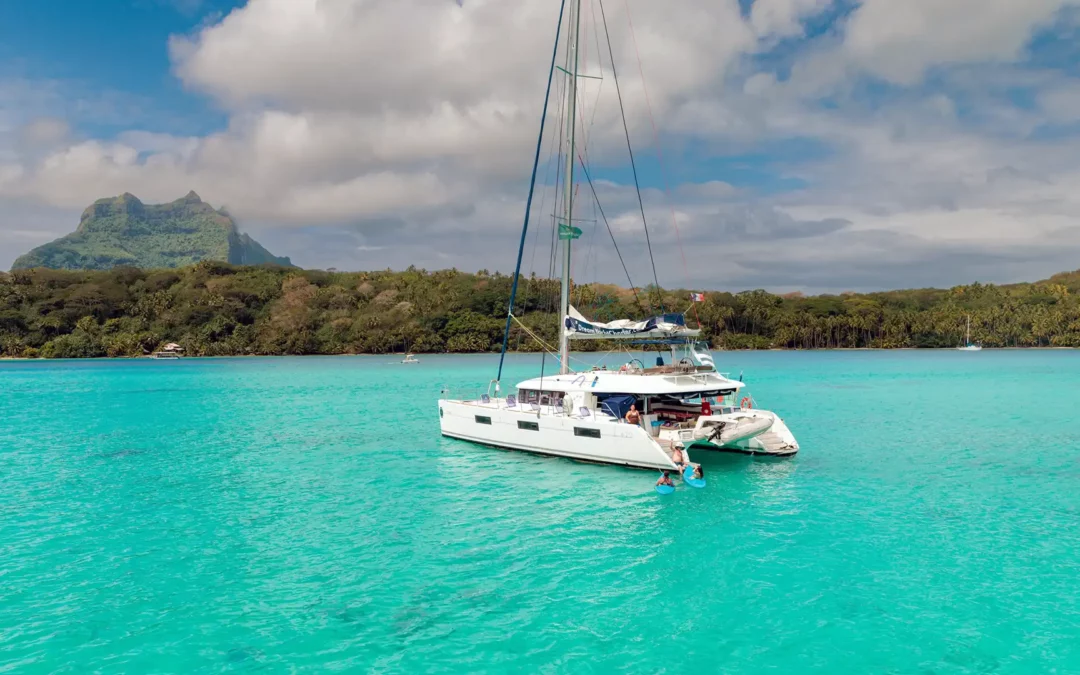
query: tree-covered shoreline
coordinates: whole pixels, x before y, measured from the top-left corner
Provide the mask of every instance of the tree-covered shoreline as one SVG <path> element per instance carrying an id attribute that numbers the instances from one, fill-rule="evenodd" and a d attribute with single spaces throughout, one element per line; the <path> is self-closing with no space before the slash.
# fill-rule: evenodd
<path id="1" fill-rule="evenodd" d="M 0 356 L 61 358 L 142 356 L 166 342 L 178 342 L 192 356 L 392 353 L 407 349 L 419 353 L 467 353 L 495 351 L 501 344 L 511 277 L 499 274 L 420 270 L 363 272 L 301 270 L 269 266 L 238 266 L 209 261 L 179 269 L 149 270 L 122 267 L 107 271 L 18 270 L 0 274 Z M 971 317 L 972 338 L 988 347 L 1080 347 L 1080 272 L 1071 272 L 1041 282 L 1001 286 L 978 283 L 946 289 L 925 289 L 803 297 L 799 294 L 777 295 L 760 290 L 705 293 L 705 301 L 691 305 L 689 291 L 591 284 L 574 287 L 573 303 L 591 319 L 639 318 L 665 310 L 684 312 L 691 327 L 700 323 L 704 336 L 716 349 L 951 348 L 962 342 L 966 318 Z M 558 342 L 558 280 L 533 278 L 520 282 L 515 313 L 526 327 L 550 346 Z M 510 336 L 511 350 L 540 351 L 540 345 L 515 323 Z M 588 341 L 578 347 L 605 351 L 612 345 Z"/>

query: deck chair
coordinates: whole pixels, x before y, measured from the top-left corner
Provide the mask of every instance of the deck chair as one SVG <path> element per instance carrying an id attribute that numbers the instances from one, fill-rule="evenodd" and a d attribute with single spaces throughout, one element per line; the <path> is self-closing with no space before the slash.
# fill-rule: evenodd
<path id="1" fill-rule="evenodd" d="M 515 408 L 517 405 L 516 395 L 508 395 L 506 398 L 506 408 Z"/>
<path id="2" fill-rule="evenodd" d="M 588 408 L 583 406 L 579 408 L 579 414 L 582 419 L 591 417 L 591 410 Z"/>
<path id="3" fill-rule="evenodd" d="M 482 394 L 481 399 L 482 404 L 486 404 L 490 403 L 490 396 L 487 394 Z"/>

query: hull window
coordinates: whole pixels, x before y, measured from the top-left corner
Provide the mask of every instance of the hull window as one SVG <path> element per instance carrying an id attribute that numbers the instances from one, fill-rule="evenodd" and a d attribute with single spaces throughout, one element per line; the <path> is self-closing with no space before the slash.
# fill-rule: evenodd
<path id="1" fill-rule="evenodd" d="M 522 421 L 518 421 L 517 424 L 518 428 L 524 430 L 539 431 L 539 427 L 538 423 L 534 422 Z"/>
<path id="2" fill-rule="evenodd" d="M 596 438 L 601 438 L 601 434 L 599 429 L 585 428 L 579 427 L 575 427 L 574 432 L 575 436 L 583 437 Z"/>
<path id="3" fill-rule="evenodd" d="M 477 415 L 475 418 L 475 423 L 482 424 L 491 425 L 491 418 L 486 416 L 481 416 Z"/>

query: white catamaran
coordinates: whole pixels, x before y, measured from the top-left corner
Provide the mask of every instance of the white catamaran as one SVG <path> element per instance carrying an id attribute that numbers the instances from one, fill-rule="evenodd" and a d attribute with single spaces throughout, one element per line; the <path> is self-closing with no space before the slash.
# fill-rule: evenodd
<path id="1" fill-rule="evenodd" d="M 497 377 L 489 385 L 487 393 L 473 399 L 440 398 L 438 405 L 442 435 L 487 445 L 586 461 L 653 469 L 678 470 L 672 456 L 674 447 L 681 446 L 692 461 L 700 451 L 721 450 L 753 454 L 792 455 L 799 450 L 798 442 L 777 414 L 755 408 L 751 397 L 739 395 L 745 383 L 731 379 L 717 371 L 707 345 L 698 339 L 701 330 L 688 328 L 682 314 L 664 314 L 642 321 L 589 322 L 570 303 L 570 248 L 575 235 L 573 212 L 575 110 L 576 106 L 580 0 L 570 0 L 565 68 L 558 68 L 567 76 L 567 109 L 562 133 L 566 143 L 562 187 L 564 194 L 559 229 L 562 263 L 560 307 L 559 374 L 533 378 L 518 384 L 514 392 L 502 395 L 500 381 L 513 313 L 532 195 L 530 187 Z M 646 346 L 661 355 L 651 367 L 635 357 L 615 369 L 593 367 L 577 372 L 571 370 L 570 342 L 591 339 L 615 340 Z M 640 413 L 640 424 L 626 422 L 626 413 L 633 404 Z M 540 147 L 539 140 L 532 178 L 534 186 Z M 548 83 L 548 97 L 555 68 L 553 57 Z M 665 364 L 661 347 L 671 356 Z"/>

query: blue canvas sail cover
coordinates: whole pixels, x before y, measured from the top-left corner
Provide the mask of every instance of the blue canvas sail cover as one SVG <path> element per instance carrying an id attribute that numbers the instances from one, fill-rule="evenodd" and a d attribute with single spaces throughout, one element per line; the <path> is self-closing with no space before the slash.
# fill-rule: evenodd
<path id="1" fill-rule="evenodd" d="M 682 314 L 664 314 L 641 321 L 620 320 L 604 323 L 586 320 L 575 308 L 571 307 L 565 319 L 565 327 L 570 338 L 636 338 L 691 337 L 697 336 L 701 331 L 686 329 L 685 318 Z"/>
<path id="2" fill-rule="evenodd" d="M 618 419 L 623 419 L 630 408 L 635 402 L 635 396 L 626 394 L 598 394 L 597 399 L 600 405 L 600 409 Z"/>

